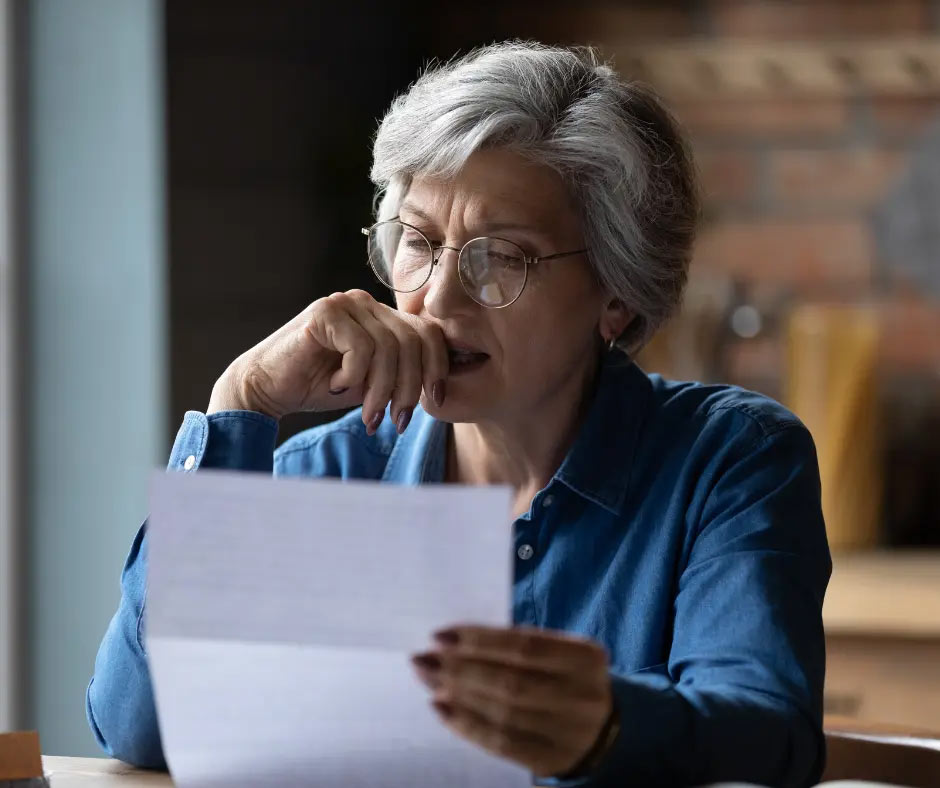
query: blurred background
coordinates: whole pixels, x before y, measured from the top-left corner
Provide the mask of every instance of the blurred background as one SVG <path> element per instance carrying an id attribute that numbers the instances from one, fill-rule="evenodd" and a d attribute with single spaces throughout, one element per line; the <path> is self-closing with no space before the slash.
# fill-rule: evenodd
<path id="1" fill-rule="evenodd" d="M 0 729 L 38 727 L 47 754 L 98 754 L 84 719 L 83 696 L 100 638 L 118 602 L 120 568 L 146 508 L 147 475 L 164 462 L 185 409 L 205 409 L 213 383 L 231 360 L 323 294 L 359 286 L 387 299 L 370 277 L 359 229 L 371 218 L 370 142 L 385 107 L 429 61 L 509 36 L 599 46 L 623 74 L 656 86 L 688 130 L 703 178 L 705 212 L 685 308 L 638 359 L 644 368 L 676 377 L 737 383 L 781 399 L 808 423 L 817 441 L 835 569 L 825 609 L 829 654 L 826 707 L 829 714 L 940 730 L 940 0 L 865 0 L 524 3 L 346 2 L 326 5 L 298 0 L 0 0 L 0 725 Z M 327 416 L 285 419 L 280 440 Z"/>

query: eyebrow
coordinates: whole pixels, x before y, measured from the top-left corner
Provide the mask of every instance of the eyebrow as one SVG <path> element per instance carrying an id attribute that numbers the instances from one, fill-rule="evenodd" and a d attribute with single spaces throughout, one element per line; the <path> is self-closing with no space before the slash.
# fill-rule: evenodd
<path id="1" fill-rule="evenodd" d="M 506 230 L 516 230 L 536 234 L 540 236 L 544 235 L 543 231 L 531 224 L 527 224 L 518 222 L 485 222 L 481 231 L 485 233 L 499 232 Z M 412 203 L 405 201 L 400 207 L 400 212 L 406 212 L 410 214 L 414 214 L 418 218 L 431 223 L 435 223 L 435 219 L 428 214 L 418 206 Z"/>

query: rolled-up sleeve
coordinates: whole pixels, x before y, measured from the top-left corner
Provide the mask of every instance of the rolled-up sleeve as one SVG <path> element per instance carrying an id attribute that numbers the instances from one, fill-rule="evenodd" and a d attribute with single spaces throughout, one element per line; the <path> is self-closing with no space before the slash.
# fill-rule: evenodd
<path id="1" fill-rule="evenodd" d="M 612 675 L 613 692 L 621 720 L 621 731 L 598 772 L 589 779 L 560 782 L 564 785 L 697 785 L 721 781 L 739 781 L 778 786 L 814 785 L 823 770 L 825 753 L 822 731 L 822 696 L 825 668 L 825 650 L 821 608 L 832 567 L 821 512 L 818 467 L 812 439 L 803 425 L 790 424 L 751 443 L 747 450 L 733 454 L 706 498 L 687 561 L 680 573 L 674 607 L 674 630 L 668 665 L 638 675 Z"/>
<path id="2" fill-rule="evenodd" d="M 86 715 L 97 741 L 108 755 L 136 765 L 151 768 L 165 768 L 149 672 L 143 642 L 144 611 L 146 594 L 147 526 L 146 521 L 138 530 L 121 574 L 121 600 L 102 641 L 95 662 L 94 674 L 86 690 Z M 262 414 L 248 411 L 224 411 L 208 415 L 190 410 L 185 415 L 171 451 L 168 470 L 193 472 L 201 467 L 271 472 L 278 422 Z"/>

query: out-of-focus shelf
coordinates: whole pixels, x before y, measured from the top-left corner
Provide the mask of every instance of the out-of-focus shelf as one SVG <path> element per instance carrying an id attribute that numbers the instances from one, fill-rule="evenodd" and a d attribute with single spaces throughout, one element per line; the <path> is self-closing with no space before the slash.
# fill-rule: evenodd
<path id="1" fill-rule="evenodd" d="M 620 45 L 609 41 L 604 49 L 614 51 L 619 68 L 630 77 L 649 82 L 669 96 L 711 99 L 718 97 L 750 98 L 777 95 L 812 96 L 840 96 L 864 94 L 899 95 L 936 95 L 940 90 L 940 37 L 927 37 L 805 42 L 789 41 L 693 40 L 678 42 L 656 42 L 643 45 Z"/>
<path id="2" fill-rule="evenodd" d="M 940 639 L 940 550 L 886 550 L 875 552 L 833 554 L 833 572 L 824 603 L 823 616 L 827 634 L 848 634 L 881 637 L 923 637 Z"/>

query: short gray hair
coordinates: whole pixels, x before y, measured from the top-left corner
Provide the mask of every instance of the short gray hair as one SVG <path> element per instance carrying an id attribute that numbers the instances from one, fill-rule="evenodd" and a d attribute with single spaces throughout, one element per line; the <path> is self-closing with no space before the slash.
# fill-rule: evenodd
<path id="1" fill-rule="evenodd" d="M 394 218 L 415 174 L 454 177 L 475 150 L 494 147 L 509 148 L 560 173 L 578 209 L 591 264 L 601 286 L 637 314 L 617 344 L 631 353 L 643 346 L 679 305 L 686 281 L 699 210 L 698 184 L 690 150 L 676 122 L 650 87 L 622 80 L 591 48 L 559 48 L 531 42 L 512 41 L 479 48 L 446 64 L 430 66 L 406 92 L 395 99 L 381 123 L 375 139 L 371 177 L 376 186 L 377 219 Z"/>

